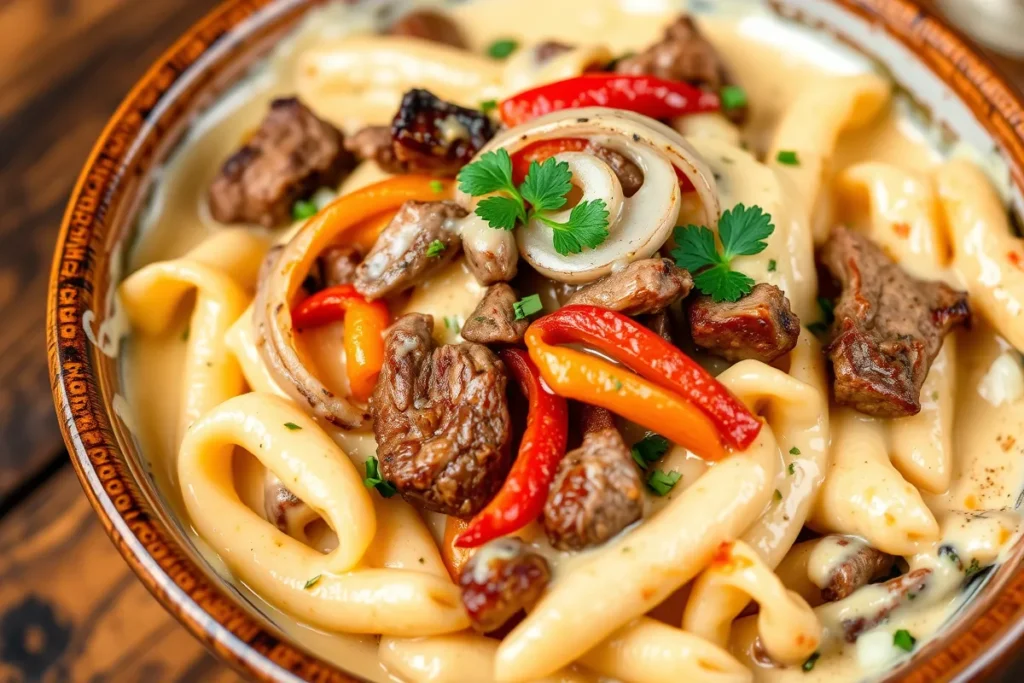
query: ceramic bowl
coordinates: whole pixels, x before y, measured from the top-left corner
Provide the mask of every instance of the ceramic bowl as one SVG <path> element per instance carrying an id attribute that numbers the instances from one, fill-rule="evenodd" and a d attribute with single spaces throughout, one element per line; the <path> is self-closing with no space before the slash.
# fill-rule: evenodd
<path id="1" fill-rule="evenodd" d="M 117 314 L 112 288 L 120 279 L 121 247 L 130 232 L 157 170 L 201 111 L 275 43 L 314 4 L 314 0 L 227 0 L 194 26 L 153 65 L 125 99 L 98 140 L 71 196 L 56 247 L 48 298 L 47 337 L 53 396 L 67 447 L 86 494 L 121 554 L 157 599 L 220 658 L 255 680 L 351 681 L 356 679 L 283 637 L 234 587 L 218 577 L 175 521 L 146 471 L 143 460 L 117 410 L 115 398 L 122 378 L 106 322 Z M 830 34 L 880 63 L 947 141 L 964 141 L 980 151 L 994 150 L 1010 168 L 1012 203 L 1020 208 L 1024 176 L 1024 111 L 1021 97 L 961 36 L 911 0 L 765 0 L 769 10 Z M 1024 634 L 1024 540 L 1018 542 L 1008 561 L 988 576 L 976 595 L 935 638 L 890 673 L 886 681 L 935 681 L 983 677 L 1010 659 Z"/>

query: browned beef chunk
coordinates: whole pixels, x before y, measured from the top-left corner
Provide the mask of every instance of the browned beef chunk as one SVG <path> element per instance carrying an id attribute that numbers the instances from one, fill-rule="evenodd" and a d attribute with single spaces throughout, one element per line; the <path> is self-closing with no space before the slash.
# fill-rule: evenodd
<path id="1" fill-rule="evenodd" d="M 865 545 L 840 563 L 828 578 L 828 583 L 821 591 L 822 599 L 827 602 L 831 602 L 845 598 L 861 587 L 876 579 L 886 576 L 892 569 L 895 560 L 893 556 Z M 845 539 L 838 539 L 839 544 L 850 543 Z"/>
<path id="2" fill-rule="evenodd" d="M 539 599 L 550 579 L 550 570 L 546 560 L 528 548 L 518 538 L 507 537 L 494 540 L 478 549 L 461 570 L 459 578 L 462 600 L 474 629 L 482 633 L 491 632 L 501 627 L 512 617 L 523 610 L 529 608 Z"/>
<path id="3" fill-rule="evenodd" d="M 290 491 L 277 476 L 268 471 L 264 479 L 264 511 L 266 519 L 276 526 L 282 531 L 300 540 L 304 538 L 304 528 L 319 516 L 314 511 Z"/>
<path id="4" fill-rule="evenodd" d="M 509 467 L 510 421 L 506 394 L 507 378 L 504 365 L 487 347 L 472 343 L 435 347 L 431 335 L 434 323 L 430 315 L 410 314 L 397 319 L 386 335 L 384 364 L 370 403 L 381 473 L 410 502 L 422 508 L 460 517 L 470 516 L 482 509 L 502 484 Z"/>
<path id="5" fill-rule="evenodd" d="M 788 299 L 778 287 L 765 283 L 759 283 L 745 296 L 735 302 L 715 302 L 708 296 L 703 294 L 694 298 L 688 308 L 693 342 L 711 353 L 731 361 L 750 359 L 770 362 L 786 354 L 795 347 L 800 331 L 799 318 L 792 312 Z"/>
<path id="6" fill-rule="evenodd" d="M 318 260 L 324 287 L 350 284 L 354 282 L 357 269 L 362 259 L 360 252 L 356 247 L 345 245 L 335 245 L 327 248 L 318 256 Z"/>
<path id="7" fill-rule="evenodd" d="M 638 321 L 659 336 L 670 343 L 674 344 L 672 325 L 671 319 L 667 311 L 663 310 L 653 314 L 642 316 Z"/>
<path id="8" fill-rule="evenodd" d="M 513 304 L 519 299 L 517 292 L 506 283 L 499 283 L 489 287 L 473 312 L 463 325 L 461 333 L 464 340 L 485 344 L 516 344 L 521 342 L 530 323 L 528 319 L 516 320 Z"/>
<path id="9" fill-rule="evenodd" d="M 452 221 L 467 214 L 462 208 L 450 201 L 430 202 L 407 201 L 380 235 L 371 250 L 355 271 L 355 288 L 370 300 L 400 292 L 428 278 L 452 260 L 460 249 L 460 239 Z M 439 241 L 444 249 L 431 251 L 430 245 Z"/>
<path id="10" fill-rule="evenodd" d="M 428 9 L 421 9 L 409 12 L 398 19 L 389 29 L 387 34 L 412 37 L 467 50 L 467 44 L 458 26 L 451 18 L 440 12 Z"/>
<path id="11" fill-rule="evenodd" d="M 368 126 L 346 139 L 346 148 L 361 160 L 374 160 L 382 170 L 388 173 L 399 174 L 408 172 L 407 166 L 399 162 L 396 158 L 392 140 L 391 130 L 389 126 Z"/>
<path id="12" fill-rule="evenodd" d="M 590 146 L 590 151 L 607 163 L 618 178 L 622 186 L 624 195 L 631 198 L 643 185 L 644 177 L 642 170 L 630 160 L 623 155 L 606 147 L 598 146 Z"/>
<path id="13" fill-rule="evenodd" d="M 490 118 L 478 110 L 464 108 L 441 100 L 427 90 L 415 89 L 405 93 L 399 109 L 392 123 L 391 131 L 395 158 L 408 172 L 412 172 L 454 177 L 494 135 L 496 129 Z"/>
<path id="14" fill-rule="evenodd" d="M 956 326 L 969 323 L 970 311 L 966 293 L 953 289 L 944 283 L 919 280 L 905 272 L 865 235 L 837 226 L 823 249 L 822 260 L 844 290 L 835 307 L 835 322 L 831 331 L 832 340 L 827 349 L 835 374 L 834 392 L 837 403 L 877 417 L 899 417 L 920 412 L 920 390 L 944 337 Z"/>
<path id="15" fill-rule="evenodd" d="M 569 297 L 567 304 L 587 304 L 602 307 L 632 316 L 660 311 L 675 301 L 686 296 L 692 287 L 692 280 L 688 272 L 678 267 L 669 259 L 653 258 L 635 261 L 620 271 L 612 273 L 579 289 Z"/>
<path id="16" fill-rule="evenodd" d="M 560 55 L 572 50 L 573 46 L 559 41 L 549 40 L 537 44 L 534 48 L 534 58 L 538 65 L 541 65 Z"/>
<path id="17" fill-rule="evenodd" d="M 842 626 L 845 640 L 850 643 L 855 642 L 860 635 L 886 620 L 893 611 L 913 598 L 918 593 L 925 589 L 932 572 L 931 568 L 919 568 L 881 584 L 888 592 L 887 598 L 882 604 L 874 605 L 875 610 L 873 613 L 842 620 Z"/>
<path id="18" fill-rule="evenodd" d="M 355 159 L 345 148 L 343 134 L 330 124 L 320 119 L 295 97 L 273 100 L 267 115 L 249 142 L 227 159 L 209 189 L 208 198 L 211 213 L 216 220 L 227 223 L 256 223 L 269 227 L 286 224 L 291 220 L 292 204 L 323 186 L 335 186 L 354 165 Z"/>
<path id="19" fill-rule="evenodd" d="M 542 520 L 545 531 L 552 546 L 562 550 L 578 550 L 603 543 L 642 517 L 643 495 L 642 484 L 629 452 L 616 428 L 611 427 L 585 433 L 580 447 L 566 454 L 559 466 L 545 505 Z"/>
<path id="20" fill-rule="evenodd" d="M 714 46 L 706 39 L 689 16 L 682 15 L 666 29 L 662 39 L 642 52 L 619 60 L 615 64 L 615 72 L 634 75 L 650 75 L 669 80 L 682 81 L 716 92 L 731 82 L 729 72 Z M 731 119 L 740 120 L 745 116 L 745 108 L 725 112 Z"/>

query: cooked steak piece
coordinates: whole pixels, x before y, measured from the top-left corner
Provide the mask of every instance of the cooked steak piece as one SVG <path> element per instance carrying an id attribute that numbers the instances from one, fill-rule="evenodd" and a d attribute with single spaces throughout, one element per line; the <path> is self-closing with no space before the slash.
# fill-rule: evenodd
<path id="1" fill-rule="evenodd" d="M 423 89 L 414 89 L 405 94 L 391 127 L 393 149 L 396 161 L 410 172 L 454 177 L 494 135 L 495 127 L 490 118 L 478 110 L 464 108 L 444 101 Z"/>
<path id="2" fill-rule="evenodd" d="M 866 545 L 859 548 L 840 563 L 828 578 L 828 583 L 821 591 L 822 599 L 826 602 L 831 602 L 843 599 L 858 589 L 874 580 L 887 576 L 894 566 L 895 557 Z M 840 538 L 837 542 L 841 545 L 848 544 L 849 540 Z"/>
<path id="3" fill-rule="evenodd" d="M 881 584 L 888 592 L 885 601 L 880 604 L 872 603 L 875 611 L 871 614 L 844 619 L 841 624 L 846 642 L 853 643 L 863 633 L 873 628 L 887 619 L 892 612 L 913 598 L 927 586 L 932 570 L 927 568 L 919 568 Z"/>
<path id="4" fill-rule="evenodd" d="M 560 463 L 543 511 L 542 523 L 551 545 L 559 550 L 577 550 L 602 544 L 643 516 L 643 486 L 629 451 L 615 426 L 602 427 L 604 416 L 599 414 L 587 419 L 596 430 L 585 433 L 580 447 L 569 452 Z"/>
<path id="5" fill-rule="evenodd" d="M 537 44 L 534 48 L 534 59 L 538 65 L 542 65 L 554 58 L 558 56 L 574 49 L 572 45 L 553 40 L 549 40 Z"/>
<path id="6" fill-rule="evenodd" d="M 528 319 L 516 320 L 513 304 L 520 299 L 516 291 L 506 283 L 499 283 L 489 287 L 473 312 L 462 327 L 461 333 L 464 340 L 484 344 L 517 344 L 521 342 L 530 323 Z"/>
<path id="7" fill-rule="evenodd" d="M 357 269 L 362 259 L 360 251 L 356 247 L 345 245 L 328 246 L 317 258 L 324 287 L 351 284 L 355 281 Z"/>
<path id="8" fill-rule="evenodd" d="M 466 216 L 466 212 L 453 201 L 427 202 L 407 201 L 380 235 L 371 250 L 355 270 L 355 286 L 358 292 L 371 300 L 400 292 L 428 278 L 454 259 L 460 249 L 460 240 L 453 220 Z M 439 242 L 443 249 L 430 249 L 435 242 Z"/>
<path id="9" fill-rule="evenodd" d="M 671 317 L 667 311 L 663 310 L 658 312 L 640 317 L 638 321 L 659 336 L 670 343 L 675 344 L 673 336 Z"/>
<path id="10" fill-rule="evenodd" d="M 835 377 L 834 392 L 837 403 L 852 407 L 861 412 L 878 417 L 899 417 L 920 412 L 920 390 L 945 337 L 955 326 L 969 324 L 970 312 L 966 293 L 952 288 L 942 282 L 920 280 L 910 275 L 895 263 L 865 235 L 837 226 L 822 250 L 822 261 L 844 289 L 835 307 L 835 318 L 827 351 L 832 363 Z"/>
<path id="11" fill-rule="evenodd" d="M 643 186 L 644 178 L 642 170 L 628 158 L 618 152 L 599 145 L 589 145 L 589 151 L 606 162 L 618 178 L 623 189 L 623 194 L 627 197 L 631 197 Z"/>
<path id="12" fill-rule="evenodd" d="M 319 518 L 318 514 L 290 491 L 277 476 L 268 470 L 264 478 L 264 510 L 265 518 L 285 533 L 299 540 L 305 540 L 305 526 Z"/>
<path id="13" fill-rule="evenodd" d="M 450 18 L 441 12 L 428 9 L 420 9 L 409 12 L 398 19 L 388 30 L 387 34 L 417 38 L 461 49 L 469 48 L 457 24 Z"/>
<path id="14" fill-rule="evenodd" d="M 716 93 L 723 87 L 732 83 L 729 72 L 714 46 L 706 39 L 689 16 L 682 15 L 666 29 L 662 39 L 638 54 L 619 59 L 615 65 L 615 72 L 634 75 L 650 75 L 669 80 L 683 81 Z M 741 122 L 747 112 L 744 107 L 725 112 L 728 117 Z"/>
<path id="15" fill-rule="evenodd" d="M 272 101 L 268 113 L 249 142 L 227 159 L 209 188 L 208 199 L 211 214 L 216 220 L 226 223 L 257 223 L 270 228 L 291 222 L 292 204 L 323 186 L 335 186 L 355 164 L 355 159 L 345 148 L 343 134 L 332 125 L 320 119 L 296 98 L 283 98 Z"/>
<path id="16" fill-rule="evenodd" d="M 502 484 L 510 465 L 510 420 L 506 396 L 507 376 L 503 363 L 485 346 L 469 343 L 436 347 L 432 339 L 433 321 L 430 316 L 413 313 L 400 318 L 390 327 L 385 340 L 385 359 L 370 405 L 381 473 L 412 505 L 458 517 L 469 517 L 483 508 Z"/>
<path id="17" fill-rule="evenodd" d="M 616 311 L 632 316 L 660 311 L 675 301 L 686 296 L 692 287 L 692 279 L 687 271 L 681 269 L 668 259 L 653 258 L 635 261 L 622 270 L 610 274 L 577 290 L 569 298 L 566 304 L 588 304 Z"/>
<path id="18" fill-rule="evenodd" d="M 714 302 L 710 296 L 701 294 L 693 299 L 688 309 L 692 336 L 695 343 L 713 354 L 734 362 L 746 359 L 753 359 L 768 363 L 786 354 L 795 347 L 800 331 L 800 321 L 791 310 L 789 300 L 778 287 L 765 283 L 759 283 L 745 296 L 734 302 Z"/>
<path id="19" fill-rule="evenodd" d="M 361 160 L 374 160 L 382 170 L 388 173 L 397 174 L 408 173 L 407 165 L 401 163 L 396 159 L 390 125 L 366 126 L 346 139 L 346 148 Z"/>
<path id="20" fill-rule="evenodd" d="M 470 618 L 472 627 L 479 632 L 486 633 L 498 629 L 519 612 L 529 608 L 540 598 L 550 579 L 551 574 L 547 561 L 540 555 L 532 551 L 518 538 L 505 537 L 491 541 L 477 550 L 462 569 L 459 578 L 462 601 Z"/>

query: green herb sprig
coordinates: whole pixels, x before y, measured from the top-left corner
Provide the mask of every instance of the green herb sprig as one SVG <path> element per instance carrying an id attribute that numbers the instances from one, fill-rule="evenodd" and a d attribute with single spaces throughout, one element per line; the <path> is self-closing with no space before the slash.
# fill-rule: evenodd
<path id="1" fill-rule="evenodd" d="M 666 438 L 658 434 L 650 433 L 631 447 L 631 455 L 633 459 L 641 469 L 645 470 L 652 464 L 662 457 L 668 450 L 670 443 Z"/>
<path id="2" fill-rule="evenodd" d="M 600 199 L 581 202 L 573 207 L 566 222 L 556 222 L 548 214 L 564 207 L 572 187 L 572 175 L 567 163 L 550 158 L 541 163 L 533 161 L 523 182 L 517 188 L 513 180 L 511 159 L 506 150 L 501 149 L 483 154 L 477 161 L 464 167 L 458 177 L 460 190 L 475 197 L 498 193 L 479 201 L 475 213 L 495 229 L 511 230 L 535 218 L 552 229 L 554 249 L 561 255 L 581 253 L 584 248 L 596 248 L 608 238 L 609 215 L 605 202 Z"/>
<path id="3" fill-rule="evenodd" d="M 514 320 L 520 320 L 525 319 L 541 311 L 543 308 L 540 298 L 538 294 L 531 294 L 513 303 Z"/>
<path id="4" fill-rule="evenodd" d="M 681 478 L 681 473 L 674 471 L 665 472 L 659 469 L 650 472 L 646 482 L 649 489 L 659 496 L 665 496 L 671 491 Z"/>
<path id="5" fill-rule="evenodd" d="M 390 482 L 384 479 L 379 472 L 379 464 L 378 460 L 375 456 L 371 456 L 365 463 L 365 472 L 364 485 L 368 488 L 375 488 L 382 497 L 387 498 L 394 496 L 397 492 L 396 487 Z"/>

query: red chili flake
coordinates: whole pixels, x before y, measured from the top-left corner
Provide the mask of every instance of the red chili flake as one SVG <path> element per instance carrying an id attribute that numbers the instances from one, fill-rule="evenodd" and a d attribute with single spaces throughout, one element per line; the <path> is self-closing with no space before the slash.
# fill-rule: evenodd
<path id="1" fill-rule="evenodd" d="M 901 238 L 905 239 L 909 237 L 910 231 L 910 227 L 908 223 L 903 222 L 893 224 L 893 229 L 896 234 Z"/>
<path id="2" fill-rule="evenodd" d="M 723 541 L 716 550 L 712 558 L 712 564 L 725 564 L 732 560 L 731 553 L 733 545 L 733 542 L 729 541 Z"/>
<path id="3" fill-rule="evenodd" d="M 1020 269 L 1024 270 L 1024 258 L 1018 253 L 1012 251 L 1008 253 L 1007 257 L 1010 263 L 1014 266 Z"/>

